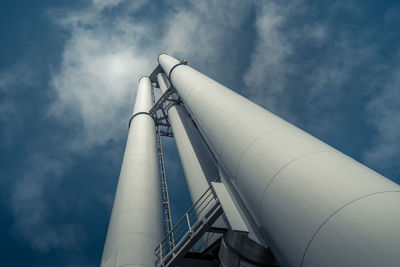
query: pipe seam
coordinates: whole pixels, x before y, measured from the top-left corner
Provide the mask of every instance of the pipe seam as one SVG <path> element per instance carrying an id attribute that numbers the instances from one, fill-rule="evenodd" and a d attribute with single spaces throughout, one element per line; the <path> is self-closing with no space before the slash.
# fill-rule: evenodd
<path id="1" fill-rule="evenodd" d="M 128 124 L 128 128 L 130 128 L 131 124 L 131 123 L 133 119 L 134 118 L 139 115 L 149 115 L 153 120 L 153 118 L 149 112 L 138 112 L 133 115 L 131 117 Z"/>
<path id="2" fill-rule="evenodd" d="M 400 191 L 398 190 L 387 190 L 389 191 L 384 191 L 372 193 L 359 197 L 353 200 L 342 206 L 342 207 L 335 211 L 330 215 L 327 218 L 317 229 L 316 231 L 312 236 L 305 250 L 301 260 L 300 267 L 302 267 L 306 255 L 311 244 L 317 235 L 326 223 L 333 217 L 342 210 L 353 204 L 358 201 L 378 194 L 393 193 L 400 193 Z"/>
<path id="3" fill-rule="evenodd" d="M 168 79 L 172 85 L 171 80 L 171 76 L 174 69 L 179 66 L 183 65 L 187 65 L 186 63 L 182 62 L 179 63 L 173 66 L 169 72 L 168 77 Z"/>
<path id="4" fill-rule="evenodd" d="M 235 127 L 241 122 L 246 119 L 248 119 L 253 116 L 257 116 L 257 113 L 251 113 L 239 119 L 231 125 L 232 126 L 228 128 L 227 132 L 230 133 L 231 133 L 233 128 Z M 221 155 L 226 155 L 224 154 L 225 150 L 225 146 L 229 139 L 229 137 L 232 135 L 228 135 L 227 138 L 225 138 L 221 147 Z"/>
<path id="5" fill-rule="evenodd" d="M 282 130 L 289 129 L 289 127 L 282 127 L 284 128 L 280 128 L 272 130 L 265 132 L 254 139 L 253 140 L 242 153 L 238 162 L 236 166 L 235 173 L 233 179 L 235 183 L 236 185 L 237 183 L 237 175 L 239 167 L 241 163 L 242 159 L 244 155 L 248 150 L 251 146 L 252 146 L 261 138 L 271 133 Z"/>
<path id="6" fill-rule="evenodd" d="M 308 156 L 320 153 L 332 152 L 337 153 L 336 151 L 332 150 L 319 150 L 321 151 L 316 151 L 310 152 L 300 155 L 297 157 L 291 160 L 282 166 L 272 177 L 270 181 L 267 185 L 262 195 L 261 200 L 258 207 L 257 212 L 257 216 L 256 221 L 258 225 L 260 224 L 261 208 L 262 204 L 263 204 L 266 193 L 271 186 L 273 182 L 282 171 L 287 167 L 298 160 L 299 160 Z"/>
<path id="7" fill-rule="evenodd" d="M 256 114 L 254 113 L 250 113 L 252 114 L 248 114 L 248 115 L 243 117 L 239 119 L 231 125 L 232 126 L 228 128 L 227 132 L 230 133 L 232 132 L 230 131 L 242 121 L 249 118 L 250 117 Z M 221 147 L 221 155 L 224 155 L 225 147 L 225 145 L 229 139 L 230 135 L 228 135 L 227 138 L 225 138 Z"/>
<path id="8" fill-rule="evenodd" d="M 138 81 L 138 85 L 139 84 L 142 78 L 150 78 L 146 75 L 144 75 L 140 77 Z"/>
<path id="9" fill-rule="evenodd" d="M 158 55 L 157 60 L 160 65 L 160 59 L 159 61 L 160 56 L 165 55 L 170 56 L 166 53 L 160 53 L 162 54 Z"/>

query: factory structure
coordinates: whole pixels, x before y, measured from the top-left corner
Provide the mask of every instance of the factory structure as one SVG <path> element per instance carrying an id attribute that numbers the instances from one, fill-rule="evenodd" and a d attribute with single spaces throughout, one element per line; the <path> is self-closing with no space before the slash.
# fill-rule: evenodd
<path id="1" fill-rule="evenodd" d="M 400 267 L 400 186 L 293 125 L 194 69 L 184 60 L 161 54 L 158 58 L 158 65 L 151 74 L 140 79 L 133 114 L 129 122 L 129 132 L 100 267 L 146 266 L 150 267 L 245 266 L 322 267 L 355 266 Z M 174 137 L 193 205 L 176 224 L 172 224 L 161 141 L 161 136 Z M 155 88 L 161 90 L 161 96 L 155 100 Z"/>

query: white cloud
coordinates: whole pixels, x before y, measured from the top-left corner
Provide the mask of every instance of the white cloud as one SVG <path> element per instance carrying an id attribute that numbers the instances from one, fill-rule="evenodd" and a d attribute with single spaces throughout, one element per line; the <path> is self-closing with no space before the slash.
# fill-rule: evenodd
<path id="1" fill-rule="evenodd" d="M 57 100 L 52 106 L 51 113 L 61 119 L 72 114 L 71 120 L 81 119 L 84 127 L 78 136 L 79 140 L 74 144 L 76 148 L 80 146 L 87 147 L 102 144 L 113 138 L 121 138 L 121 129 L 125 130 L 136 91 L 138 78 L 143 74 L 151 72 L 153 65 L 146 53 L 146 49 L 142 48 L 139 44 L 142 39 L 147 37 L 148 31 L 141 25 L 131 25 L 126 17 L 110 22 L 102 19 L 99 13 L 93 15 L 93 10 L 78 15 L 74 12 L 72 20 L 67 17 L 64 21 L 73 21 L 63 25 L 71 30 L 71 37 L 65 45 L 60 73 L 54 74 L 52 83 L 57 93 Z M 82 23 L 74 23 L 78 20 Z"/>
<path id="2" fill-rule="evenodd" d="M 61 27 L 69 31 L 70 37 L 65 43 L 60 66 L 52 75 L 50 86 L 55 91 L 55 99 L 51 104 L 48 112 L 51 117 L 70 126 L 75 135 L 73 139 L 65 137 L 56 150 L 62 151 L 63 158 L 54 158 L 42 153 L 29 156 L 22 177 L 16 180 L 10 191 L 11 199 L 11 207 L 14 217 L 14 229 L 18 238 L 22 237 L 31 247 L 43 253 L 48 253 L 55 249 L 62 249 L 67 252 L 82 249 L 85 245 L 86 235 L 78 224 L 57 221 L 57 217 L 64 216 L 68 209 L 68 205 L 63 206 L 61 201 L 52 204 L 51 197 L 61 191 L 60 184 L 67 179 L 65 175 L 75 152 L 80 153 L 96 145 L 104 145 L 108 140 L 125 138 L 129 116 L 132 111 L 138 78 L 142 75 L 151 71 L 155 66 L 156 54 L 148 55 L 149 50 L 139 44 L 151 34 L 146 25 L 131 23 L 129 16 L 120 16 L 112 20 L 107 19 L 100 9 L 93 7 L 78 11 L 50 10 L 48 15 Z M 19 77 L 9 73 L 0 75 L 1 84 L 10 88 Z M 3 114 L 13 111 L 13 105 L 0 108 L 0 122 Z M 98 197 L 102 201 L 103 195 Z M 153 62 L 148 59 L 153 58 Z"/>
<path id="3" fill-rule="evenodd" d="M 123 5 L 124 9 L 128 11 L 132 11 L 136 10 L 144 5 L 149 1 L 147 0 L 92 0 L 93 7 L 99 11 L 101 11 L 105 9 L 110 9 Z"/>
<path id="4" fill-rule="evenodd" d="M 349 90 L 359 90 L 359 88 L 349 88 L 349 84 L 356 79 L 360 81 L 371 80 L 370 76 L 354 77 L 355 70 L 371 62 L 376 55 L 376 46 L 362 40 L 369 33 L 361 32 L 356 35 L 347 29 L 335 30 L 335 15 L 338 9 L 354 10 L 354 6 L 338 3 L 332 13 L 327 13 L 325 19 L 315 20 L 306 17 L 316 11 L 303 1 L 299 0 L 290 3 L 275 1 L 264 2 L 259 6 L 255 26 L 257 36 L 249 67 L 243 78 L 245 84 L 248 88 L 248 94 L 251 99 L 261 105 L 307 130 L 321 136 L 337 130 L 335 123 L 332 119 L 332 109 L 340 105 L 349 93 Z M 346 120 L 346 114 L 336 112 L 337 120 Z M 302 113 L 298 114 L 299 103 L 303 103 Z M 370 88 L 363 88 L 364 92 Z M 360 95 L 361 91 L 354 93 Z"/>
<path id="5" fill-rule="evenodd" d="M 196 56 L 196 60 L 212 60 L 211 56 L 216 56 L 224 50 L 227 41 L 226 38 L 231 39 L 230 33 L 240 26 L 244 19 L 243 12 L 249 11 L 250 4 L 242 1 L 192 1 L 189 5 L 174 6 L 170 11 L 166 20 L 165 34 L 163 36 L 163 44 L 169 53 L 176 54 L 181 54 L 185 56 Z"/>
<path id="6" fill-rule="evenodd" d="M 251 57 L 251 62 L 246 74 L 244 76 L 245 85 L 249 88 L 249 95 L 252 99 L 265 106 L 273 110 L 279 110 L 278 99 L 284 92 L 286 85 L 286 76 L 288 71 L 290 71 L 289 66 L 286 62 L 286 57 L 292 52 L 292 47 L 284 33 L 281 32 L 280 28 L 287 18 L 286 17 L 292 7 L 287 6 L 283 7 L 278 5 L 271 1 L 265 3 L 259 8 L 257 17 L 255 23 L 257 33 L 256 46 Z"/>
<path id="7" fill-rule="evenodd" d="M 327 132 L 336 128 L 335 123 L 328 119 L 327 107 L 333 107 L 342 101 L 353 70 L 371 59 L 376 51 L 373 45 L 351 42 L 355 39 L 344 30 L 342 35 L 333 35 L 330 21 L 306 22 L 293 28 L 293 17 L 299 12 L 310 13 L 303 1 L 287 2 L 272 1 L 258 2 L 238 1 L 169 1 L 167 10 L 160 12 L 161 16 L 135 19 L 135 12 L 146 5 L 146 1 L 110 0 L 93 0 L 91 5 L 81 10 L 50 10 L 50 17 L 70 34 L 65 43 L 60 66 L 52 75 L 51 85 L 55 93 L 55 98 L 48 113 L 61 122 L 67 123 L 76 134 L 74 141 L 67 138 L 62 146 L 66 157 L 70 156 L 71 149 L 80 152 L 98 145 L 103 145 L 112 139 L 126 138 L 128 120 L 132 110 L 139 77 L 150 73 L 157 63 L 155 58 L 162 52 L 186 58 L 202 72 L 210 74 L 218 80 L 233 81 L 238 65 L 237 44 L 254 41 L 254 47 L 243 78 L 245 88 L 242 92 L 263 106 L 293 121 L 302 116 L 302 126 Z M 48 252 L 55 248 L 78 247 L 86 239 L 79 226 L 67 223 L 55 224 L 51 217 L 66 210 L 53 210 L 45 193 L 60 191 L 59 185 L 68 167 L 68 163 L 41 155 L 34 155 L 22 178 L 17 180 L 12 188 L 11 203 L 15 221 L 15 230 L 33 247 L 43 252 Z M 374 146 L 364 153 L 364 160 L 371 166 L 378 168 L 389 168 L 398 167 L 400 136 L 400 102 L 400 72 L 396 71 L 389 82 L 383 86 L 380 95 L 367 105 L 367 119 L 377 132 Z M 36 77 L 29 66 L 18 64 L 11 68 L 0 72 L 0 93 L 6 94 L 19 85 L 30 85 Z M 302 55 L 301 46 L 305 41 L 316 47 L 329 46 L 325 54 L 316 56 L 322 61 L 313 61 L 313 54 L 300 63 L 292 58 Z M 242 40 L 238 33 L 242 25 L 253 20 L 256 33 L 255 40 Z M 0 102 L 0 122 L 5 122 L 18 108 L 12 103 Z M 294 114 L 291 105 L 303 100 L 303 107 L 314 107 L 301 114 Z M 106 12 L 123 7 L 114 17 Z M 113 198 L 107 195 L 107 204 Z"/>
<path id="8" fill-rule="evenodd" d="M 218 72 L 222 71 L 216 63 L 224 54 L 224 49 L 232 36 L 231 32 L 241 23 L 240 12 L 249 6 L 238 1 L 236 5 L 230 1 L 226 1 L 216 4 L 211 1 L 205 2 L 195 1 L 186 5 L 177 5 L 172 7 L 165 17 L 159 19 L 159 24 L 164 25 L 165 29 L 158 37 L 159 30 L 152 20 L 135 21 L 129 12 L 122 12 L 119 16 L 112 18 L 102 13 L 102 9 L 110 6 L 115 7 L 126 2 L 94 1 L 94 7 L 79 11 L 71 11 L 65 12 L 53 11 L 52 16 L 60 25 L 70 31 L 71 35 L 64 48 L 61 70 L 53 75 L 52 83 L 57 93 L 57 100 L 53 103 L 50 113 L 63 120 L 81 120 L 84 130 L 79 132 L 73 148 L 89 148 L 94 145 L 101 145 L 111 139 L 124 137 L 127 123 L 136 92 L 138 78 L 143 75 L 148 75 L 157 64 L 156 59 L 161 52 L 167 52 L 173 55 L 196 59 L 199 65 L 206 66 Z"/>
<path id="9" fill-rule="evenodd" d="M 72 146 L 76 148 L 88 148 L 106 143 L 109 139 L 125 137 L 127 121 L 134 101 L 138 78 L 144 74 L 149 74 L 156 65 L 156 56 L 162 52 L 189 59 L 202 71 L 220 80 L 233 81 L 237 68 L 235 42 L 241 41 L 236 32 L 247 19 L 255 21 L 254 26 L 256 33 L 253 50 L 245 73 L 242 78 L 246 87 L 242 92 L 261 105 L 312 132 L 318 135 L 338 131 L 332 118 L 332 109 L 340 104 L 348 94 L 349 86 L 354 79 L 353 71 L 373 61 L 376 54 L 376 44 L 362 41 L 367 32 L 355 34 L 345 28 L 334 32 L 336 12 L 354 12 L 358 17 L 363 14 L 362 8 L 341 2 L 333 6 L 323 19 L 302 19 L 300 24 L 295 21 L 316 11 L 300 0 L 288 3 L 276 1 L 255 2 L 233 1 L 167 1 L 169 8 L 156 18 L 135 20 L 134 11 L 146 5 L 145 1 L 136 2 L 131 10 L 110 18 L 104 13 L 105 9 L 125 6 L 129 1 L 94 0 L 92 6 L 83 10 L 66 12 L 56 21 L 71 33 L 71 37 L 65 44 L 60 72 L 54 73 L 52 83 L 57 93 L 57 100 L 53 103 L 51 111 L 60 120 L 71 122 L 81 121 L 82 125 Z M 371 84 L 375 83 L 370 76 L 356 77 L 360 84 L 369 84 L 363 91 L 372 90 Z M 294 108 L 301 101 L 308 110 L 298 115 Z M 346 113 L 335 113 L 335 121 L 345 120 Z M 247 16 L 254 10 L 255 18 Z M 304 57 L 304 51 L 310 54 Z M 355 92 L 359 97 L 361 92 Z"/>
<path id="10" fill-rule="evenodd" d="M 60 68 L 52 74 L 51 85 L 56 92 L 49 114 L 60 121 L 73 126 L 76 136 L 73 141 L 66 140 L 65 148 L 78 151 L 107 143 L 110 139 L 120 139 L 126 137 L 128 119 L 132 109 L 139 77 L 150 73 L 157 63 L 155 58 L 162 52 L 187 58 L 203 72 L 212 74 L 219 79 L 232 81 L 237 68 L 236 42 L 248 42 L 237 35 L 246 19 L 255 21 L 254 28 L 256 32 L 254 46 L 246 72 L 242 78 L 246 87 L 243 92 L 263 106 L 295 121 L 296 116 L 290 106 L 298 101 L 313 105 L 314 109 L 308 114 L 300 114 L 308 119 L 308 123 L 324 131 L 334 128 L 334 124 L 324 118 L 326 107 L 337 105 L 345 93 L 343 85 L 348 82 L 353 69 L 363 64 L 374 50 L 372 46 L 355 46 L 349 41 L 353 38 L 345 33 L 330 43 L 331 50 L 322 56 L 323 62 L 314 62 L 308 58 L 299 63 L 292 57 L 301 55 L 300 47 L 302 43 L 309 42 L 316 47 L 326 45 L 332 34 L 329 22 L 306 22 L 293 28 L 293 17 L 300 12 L 308 13 L 301 0 L 289 3 L 276 1 L 255 2 L 239 1 L 171 1 L 167 3 L 169 8 L 158 17 L 135 19 L 135 11 L 146 5 L 146 1 L 108 0 L 93 0 L 91 5 L 81 10 L 50 11 L 50 17 L 70 34 L 64 46 Z M 13 189 L 12 203 L 16 230 L 34 247 L 42 251 L 73 245 L 83 238 L 78 226 L 66 224 L 57 226 L 51 222 L 52 211 L 43 197 L 48 185 L 57 185 L 68 166 L 47 156 L 34 156 L 26 173 Z M 399 144 L 400 111 L 396 108 L 400 83 L 399 72 L 391 83 L 387 85 L 379 98 L 368 105 L 368 111 L 379 134 L 374 148 L 365 154 L 365 159 L 373 166 L 385 166 L 385 160 L 398 158 L 399 152 L 393 144 Z M 0 88 L 8 88 L 30 76 L 11 72 L 0 72 Z M 127 6 L 114 16 L 106 15 L 107 11 Z M 4 113 L 12 111 L 12 106 L 4 106 L 0 111 Z M 255 18 L 250 17 L 254 9 Z M 292 23 L 292 28 L 288 27 L 288 22 Z"/>
<path id="11" fill-rule="evenodd" d="M 164 23 L 164 33 L 161 37 L 163 49 L 169 54 L 185 58 L 191 60 L 199 67 L 216 77 L 227 80 L 232 80 L 232 74 L 235 70 L 235 51 L 236 47 L 234 44 L 241 26 L 247 17 L 252 5 L 251 1 L 226 0 L 222 1 L 208 1 L 191 1 L 184 4 L 175 3 L 167 14 L 167 17 Z"/>
<path id="12" fill-rule="evenodd" d="M 232 31 L 243 21 L 235 19 L 247 4 L 235 5 L 229 1 L 225 1 L 220 5 L 195 2 L 185 5 L 177 4 L 154 24 L 154 18 L 135 20 L 134 11 L 146 4 L 143 0 L 134 4 L 126 1 L 94 1 L 91 6 L 80 10 L 49 10 L 48 15 L 53 21 L 69 33 L 69 37 L 64 45 L 60 66 L 52 75 L 50 86 L 55 91 L 54 100 L 50 105 L 49 116 L 71 127 L 71 131 L 76 134 L 73 139 L 65 138 L 59 149 L 63 151 L 65 158 L 69 158 L 76 152 L 80 153 L 99 145 L 103 145 L 113 139 L 121 139 L 126 137 L 128 119 L 132 111 L 138 81 L 139 77 L 150 73 L 157 64 L 156 59 L 159 53 L 166 51 L 176 56 L 184 55 L 201 65 L 210 67 L 220 71 L 216 62 L 224 56 L 224 47 L 233 37 Z M 65 212 L 65 206 L 55 210 L 50 205 L 45 192 L 57 192 L 70 164 L 44 155 L 36 155 L 30 161 L 23 177 L 16 182 L 12 190 L 12 208 L 15 220 L 15 229 L 33 248 L 46 253 L 53 249 L 77 246 L 85 237 L 78 225 L 70 224 L 57 224 L 51 219 L 54 214 Z M 106 9 L 129 7 L 118 11 L 118 16 L 109 16 Z M 226 15 L 222 7 L 225 3 L 228 9 Z M 160 25 L 164 26 L 166 31 L 160 31 Z M 101 202 L 104 196 L 99 196 Z"/>
<path id="13" fill-rule="evenodd" d="M 130 11 L 111 18 L 103 13 L 103 9 L 119 7 L 130 1 L 93 1 L 93 7 L 77 11 L 68 11 L 56 21 L 71 33 L 70 39 L 66 42 L 60 71 L 54 74 L 52 83 L 57 93 L 57 100 L 53 103 L 51 111 L 58 118 L 69 123 L 79 121 L 83 125 L 71 147 L 78 148 L 88 148 L 106 143 L 110 139 L 125 138 L 126 126 L 134 101 L 138 78 L 144 74 L 149 74 L 156 65 L 155 59 L 159 53 L 165 52 L 192 60 L 199 69 L 219 80 L 232 81 L 236 68 L 235 41 L 243 41 L 237 39 L 237 32 L 246 19 L 255 19 L 256 36 L 249 64 L 243 78 L 246 88 L 242 92 L 261 105 L 319 135 L 337 130 L 334 121 L 330 122 L 332 109 L 339 104 L 348 93 L 348 85 L 353 79 L 353 70 L 370 62 L 376 53 L 374 44 L 363 43 L 345 29 L 338 33 L 332 30 L 332 17 L 338 10 L 363 12 L 358 8 L 339 2 L 325 20 L 306 20 L 300 24 L 292 23 L 301 17 L 314 11 L 300 0 L 289 3 L 274 1 L 259 2 L 227 1 L 214 1 L 168 2 L 169 8 L 154 23 L 154 19 L 135 20 Z M 313 47 L 317 49 L 326 46 L 321 54 L 302 57 L 305 47 Z M 301 100 L 308 110 L 300 116 L 291 107 Z M 243 15 L 251 12 L 252 8 L 256 9 L 254 18 Z M 136 10 L 147 3 L 141 1 L 135 6 Z M 345 119 L 336 114 L 338 120 Z M 366 80 L 370 77 L 357 77 Z"/>
<path id="14" fill-rule="evenodd" d="M 122 2 L 125 0 L 92 0 L 94 6 L 100 9 L 109 8 L 109 7 L 113 7 L 118 6 Z"/>

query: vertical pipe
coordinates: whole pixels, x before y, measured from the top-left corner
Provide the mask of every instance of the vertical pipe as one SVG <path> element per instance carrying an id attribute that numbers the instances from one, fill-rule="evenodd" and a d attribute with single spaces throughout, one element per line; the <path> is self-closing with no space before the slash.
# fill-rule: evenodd
<path id="1" fill-rule="evenodd" d="M 174 105 L 168 111 L 168 115 L 174 135 L 175 140 L 185 176 L 192 202 L 195 203 L 204 193 L 209 187 L 211 182 L 218 178 L 219 174 L 218 170 L 212 157 L 201 136 L 193 122 L 189 114 L 182 105 Z M 220 235 L 212 233 L 206 233 L 203 237 L 203 248 L 205 248 L 212 244 Z M 163 93 L 167 91 L 167 80 L 163 74 L 159 73 L 157 76 L 158 83 L 162 92 Z M 223 227 L 225 223 L 220 219 L 214 224 L 219 227 Z"/>
<path id="2" fill-rule="evenodd" d="M 211 181 L 215 180 L 218 176 L 218 170 L 213 159 L 197 129 L 189 115 L 183 106 L 178 106 L 174 105 L 168 111 L 168 117 L 171 124 L 182 165 L 188 186 L 190 195 L 193 203 L 197 201 L 209 187 Z M 159 73 L 157 78 L 160 88 L 163 94 L 167 89 L 166 80 L 163 74 Z"/>
<path id="3" fill-rule="evenodd" d="M 160 64 L 172 83 L 217 159 L 220 166 L 229 178 L 260 231 L 282 266 L 398 266 L 400 259 L 400 186 L 382 176 L 287 122 L 172 57 L 162 53 L 158 59 Z"/>
<path id="4" fill-rule="evenodd" d="M 163 230 L 162 223 L 162 209 L 161 205 L 159 172 L 156 151 L 155 125 L 153 119 L 145 113 L 149 111 L 152 105 L 151 90 L 151 83 L 148 77 L 142 77 L 139 82 L 137 95 L 133 115 L 131 122 L 119 179 L 101 262 L 101 266 L 105 267 L 128 266 L 154 266 L 155 259 L 154 254 L 154 249 L 159 243 L 162 237 Z"/>

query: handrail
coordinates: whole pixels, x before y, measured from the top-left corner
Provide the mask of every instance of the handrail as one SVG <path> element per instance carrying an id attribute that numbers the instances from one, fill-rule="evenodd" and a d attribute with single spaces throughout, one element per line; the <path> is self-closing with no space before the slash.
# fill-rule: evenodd
<path id="1" fill-rule="evenodd" d="M 184 241 L 190 240 L 187 238 L 190 237 L 191 233 L 197 230 L 200 224 L 201 220 L 205 217 L 207 218 L 210 214 L 215 208 L 219 202 L 215 192 L 212 186 L 210 186 L 184 215 L 172 229 L 166 235 L 155 249 L 154 251 L 156 258 L 156 266 L 164 261 L 164 260 L 169 258 L 176 248 L 180 248 Z"/>

